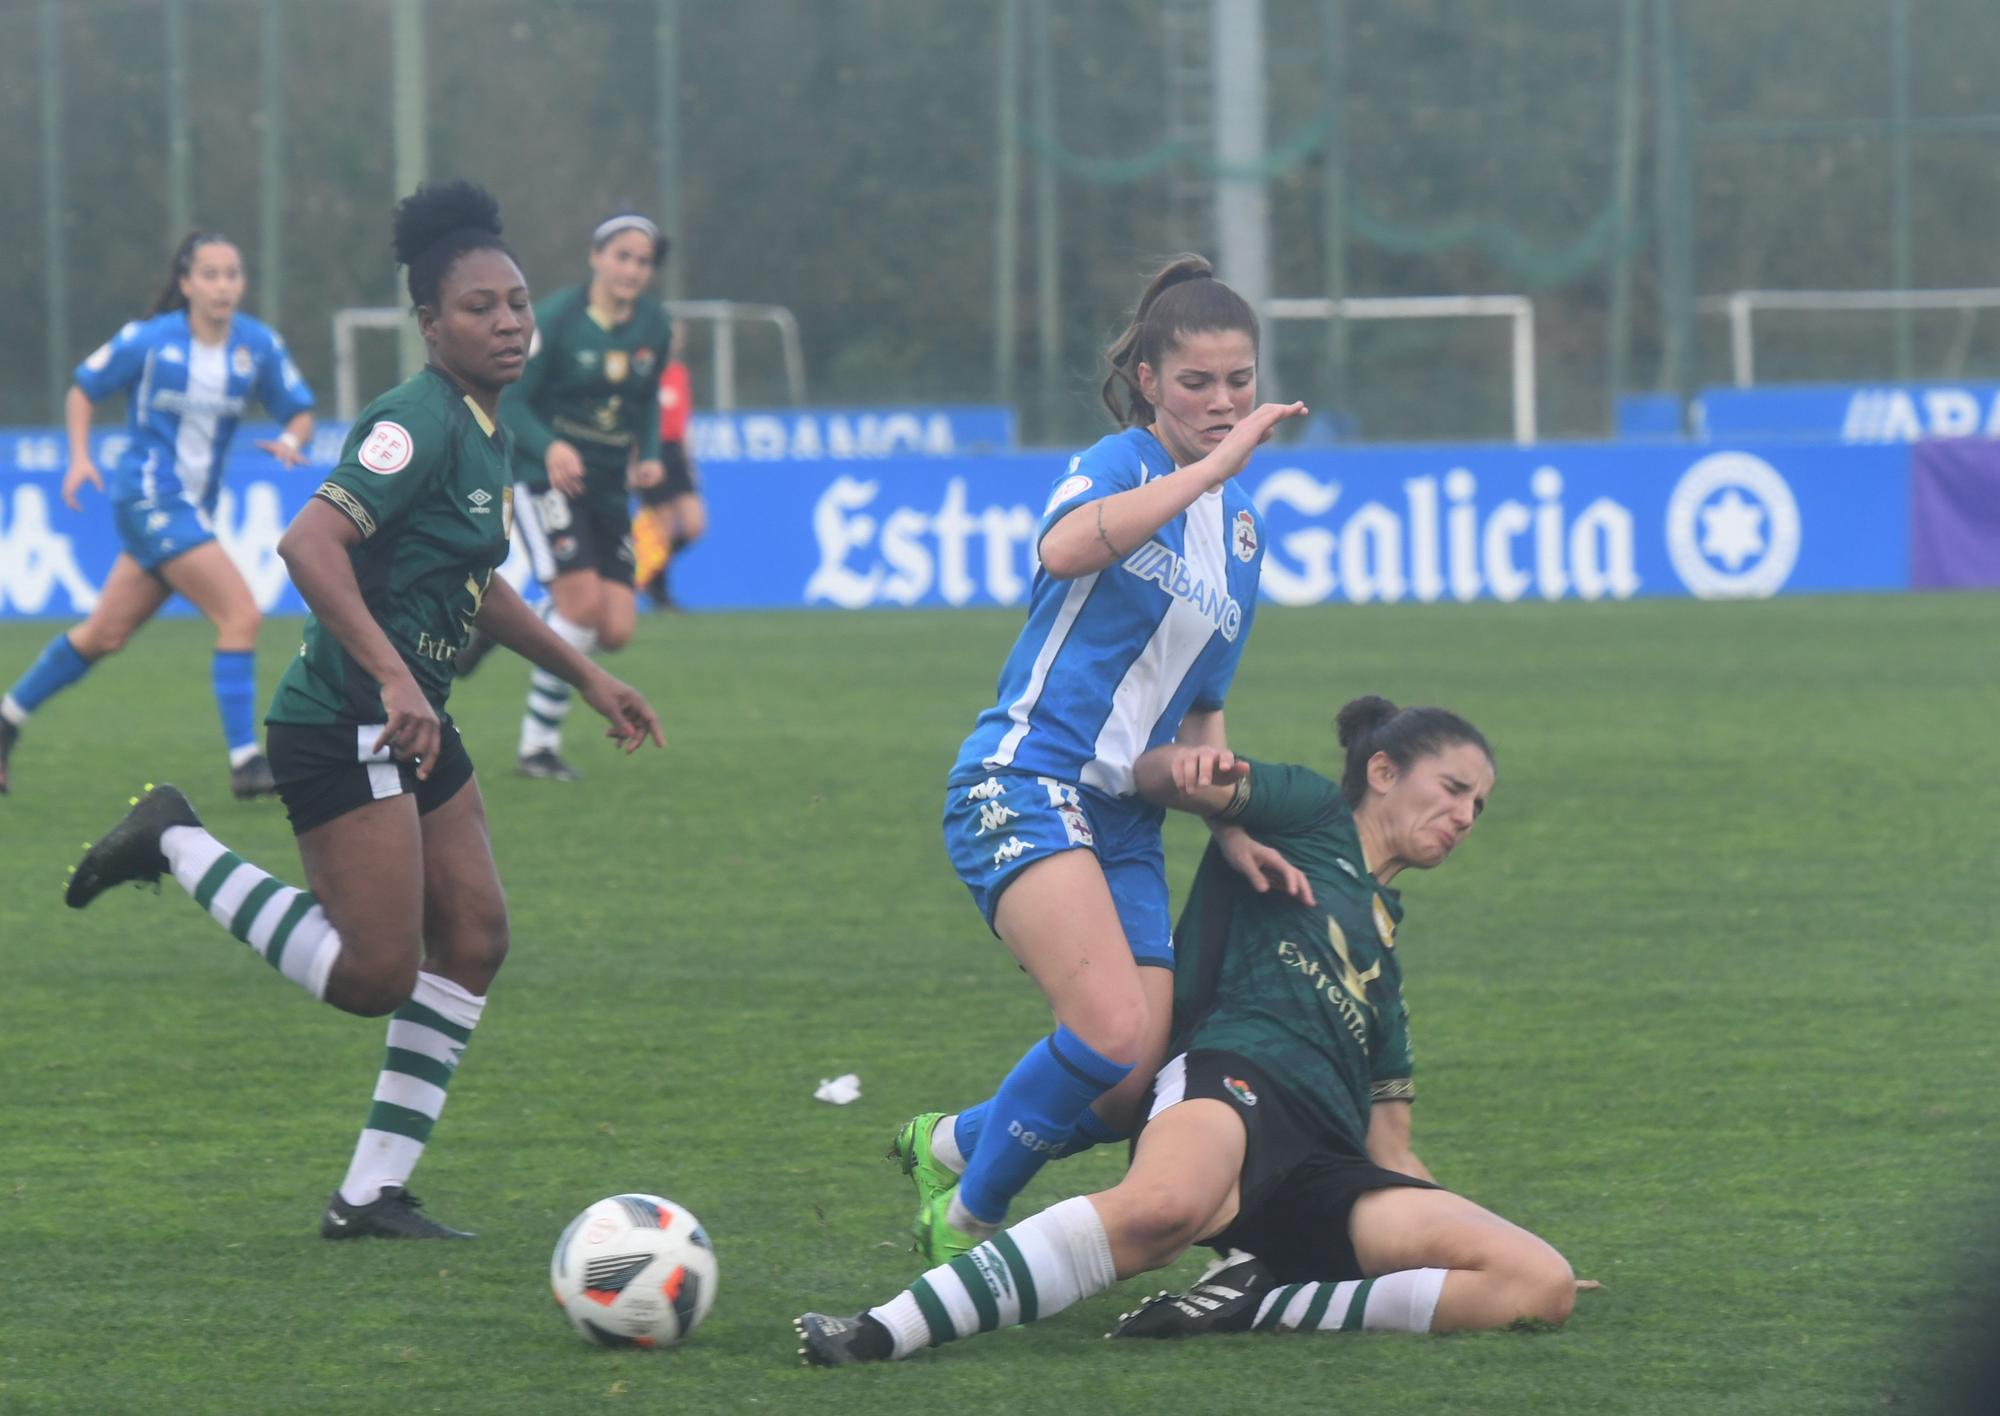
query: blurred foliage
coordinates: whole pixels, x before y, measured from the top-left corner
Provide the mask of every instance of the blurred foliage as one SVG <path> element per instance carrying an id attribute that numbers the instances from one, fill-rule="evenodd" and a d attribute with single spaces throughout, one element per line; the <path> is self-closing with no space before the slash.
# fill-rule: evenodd
<path id="1" fill-rule="evenodd" d="M 992 397 L 1000 0 L 679 0 L 681 230 L 673 232 L 684 294 L 784 303 L 801 319 L 814 401 L 979 400 Z M 1347 0 L 1347 287 L 1371 295 L 1525 290 L 1538 300 L 1544 433 L 1597 433 L 1607 425 L 1606 316 L 1618 243 L 1610 226 L 1621 5 L 1611 0 Z M 1891 143 L 1868 123 L 1890 113 L 1890 0 L 1679 0 L 1697 119 L 1694 261 L 1698 288 L 1881 288 L 1891 282 Z M 587 229 L 602 212 L 658 203 L 656 0 L 428 0 L 430 171 L 479 179 L 500 195 L 510 237 L 539 290 L 579 279 Z M 1165 243 L 1168 182 L 1203 158 L 1171 143 L 1163 94 L 1163 0 L 1062 0 L 1053 7 L 1056 131 L 1024 133 L 1018 385 L 1031 434 L 1068 441 L 1096 428 L 1093 367 Z M 314 384 L 331 395 L 330 312 L 345 305 L 401 303 L 386 244 L 392 191 L 390 0 L 284 0 L 285 177 L 281 324 Z M 169 249 L 161 0 L 60 0 L 70 357 L 81 357 L 151 297 Z M 1999 97 L 2000 7 L 1987 0 L 1911 0 L 1914 285 L 1994 285 L 1991 232 L 2000 224 Z M 0 421 L 47 418 L 38 5 L 0 0 L 0 243 L 18 255 L 0 275 Z M 1364 435 L 1404 437 L 1500 436 L 1506 431 L 1505 335 L 1497 326 L 1355 330 L 1351 410 Z M 1324 289 L 1325 0 L 1266 0 L 1275 292 L 1310 295 Z M 186 0 L 196 220 L 233 233 L 256 260 L 261 0 Z M 1765 378 L 1886 375 L 1889 318 L 1766 323 L 1758 359 Z M 1057 162 L 1063 368 L 1053 404 L 1038 399 L 1033 245 L 1036 156 Z M 1646 56 L 1634 262 L 1633 384 L 1651 386 L 1659 359 L 1652 60 Z M 1920 372 L 2000 374 L 2000 338 L 1952 315 L 1916 320 Z M 1290 329 L 1273 343 L 1284 388 L 1310 398 L 1326 382 L 1320 338 Z M 745 396 L 776 397 L 775 359 L 746 339 Z M 1700 377 L 1725 376 L 1720 322 L 1702 321 Z M 384 339 L 368 370 L 389 367 Z"/>

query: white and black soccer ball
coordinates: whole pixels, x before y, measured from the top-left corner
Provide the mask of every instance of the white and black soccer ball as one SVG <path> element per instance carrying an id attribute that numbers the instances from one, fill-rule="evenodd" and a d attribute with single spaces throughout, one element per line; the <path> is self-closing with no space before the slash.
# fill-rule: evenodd
<path id="1" fill-rule="evenodd" d="M 551 1285 L 555 1299 L 577 1331 L 592 1342 L 609 1347 L 665 1348 L 686 1339 L 709 1313 L 716 1291 L 719 1271 L 710 1240 L 694 1215 L 678 1204 L 657 1195 L 632 1193 L 613 1196 L 590 1205 L 569 1224 L 557 1242 L 551 1262 Z"/>

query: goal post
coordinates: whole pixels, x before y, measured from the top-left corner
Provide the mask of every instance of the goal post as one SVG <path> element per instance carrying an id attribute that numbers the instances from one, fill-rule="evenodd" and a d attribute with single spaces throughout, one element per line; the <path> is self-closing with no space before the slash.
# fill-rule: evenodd
<path id="1" fill-rule="evenodd" d="M 670 300 L 662 302 L 670 318 L 709 323 L 714 331 L 710 411 L 731 412 L 736 406 L 738 352 L 736 335 L 739 325 L 769 325 L 778 336 L 788 398 L 795 408 L 805 399 L 804 364 L 798 322 L 787 306 L 720 300 Z M 357 334 L 363 330 L 401 331 L 409 314 L 396 307 L 349 307 L 336 310 L 332 317 L 336 417 L 350 421 L 359 411 Z"/>
<path id="2" fill-rule="evenodd" d="M 1733 386 L 1743 390 L 1755 385 L 1754 318 L 1758 311 L 1830 312 L 1905 311 L 1973 311 L 1984 308 L 2000 308 L 2000 288 L 1964 288 L 1958 289 L 1886 290 L 1739 290 L 1724 296 L 1707 297 L 1697 303 L 1704 312 L 1723 312 L 1729 321 Z"/>
<path id="3" fill-rule="evenodd" d="M 1533 304 L 1526 296 L 1498 294 L 1395 297 L 1282 297 L 1266 300 L 1263 312 L 1269 320 L 1423 320 L 1475 318 L 1505 319 L 1510 325 L 1510 375 L 1514 442 L 1521 446 L 1535 442 L 1537 434 L 1536 339 Z"/>

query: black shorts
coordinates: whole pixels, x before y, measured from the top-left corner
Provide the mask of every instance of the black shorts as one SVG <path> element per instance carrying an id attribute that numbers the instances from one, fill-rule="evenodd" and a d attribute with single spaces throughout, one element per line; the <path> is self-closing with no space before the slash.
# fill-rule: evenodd
<path id="1" fill-rule="evenodd" d="M 267 752 L 275 781 L 295 834 L 300 834 L 376 800 L 403 794 L 413 794 L 420 816 L 447 804 L 474 776 L 474 767 L 455 724 L 448 716 L 442 719 L 440 749 L 436 766 L 427 778 L 418 780 L 415 763 L 395 760 L 385 751 L 378 756 L 370 751 L 383 726 L 346 722 L 330 725 L 266 724 Z"/>
<path id="2" fill-rule="evenodd" d="M 660 452 L 665 475 L 655 486 L 638 488 L 636 494 L 641 504 L 648 507 L 664 505 L 681 496 L 698 493 L 698 486 L 683 444 L 678 442 L 664 442 Z"/>
<path id="3" fill-rule="evenodd" d="M 615 500 L 588 494 L 576 499 L 550 487 L 537 491 L 517 483 L 515 498 L 516 521 L 537 579 L 546 585 L 562 574 L 583 570 L 595 571 L 602 579 L 629 586 L 634 585 L 634 557 L 629 516 L 622 494 Z"/>
<path id="4" fill-rule="evenodd" d="M 1210 1099 L 1232 1104 L 1246 1126 L 1246 1151 L 1239 1182 L 1239 1213 L 1228 1227 L 1203 1242 L 1220 1251 L 1243 1249 L 1262 1258 L 1280 1282 L 1339 1281 L 1364 1277 L 1349 1236 L 1349 1217 L 1356 1200 L 1370 1191 L 1393 1187 L 1439 1188 L 1433 1183 L 1379 1167 L 1313 1118 L 1306 1108 L 1253 1063 L 1228 1051 L 1194 1051 L 1169 1060 L 1157 1077 L 1148 1119 L 1179 1100 Z"/>

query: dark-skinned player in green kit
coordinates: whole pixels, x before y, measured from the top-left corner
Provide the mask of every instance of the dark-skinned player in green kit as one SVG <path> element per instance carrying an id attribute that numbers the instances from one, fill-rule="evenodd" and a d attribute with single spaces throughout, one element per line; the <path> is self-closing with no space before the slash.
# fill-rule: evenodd
<path id="1" fill-rule="evenodd" d="M 521 378 L 503 397 L 499 416 L 514 435 L 519 525 L 534 573 L 550 593 L 544 616 L 551 629 L 582 654 L 616 651 L 629 642 L 635 626 L 635 563 L 631 534 L 631 489 L 655 486 L 664 478 L 657 403 L 660 372 L 670 356 L 671 328 L 664 307 L 647 290 L 669 244 L 649 218 L 628 211 L 605 219 L 592 233 L 589 281 L 556 292 L 536 304 L 538 337 Z M 572 703 L 571 687 L 554 674 L 532 673 L 517 748 L 521 775 L 570 781 L 580 774 L 561 756 L 562 725 Z M 461 669 L 478 661 L 477 646 Z"/>
<path id="2" fill-rule="evenodd" d="M 206 832 L 186 797 L 169 785 L 150 790 L 78 863 L 66 899 L 80 909 L 112 885 L 172 874 L 198 905 L 287 979 L 343 1012 L 389 1018 L 387 1053 L 350 1167 L 320 1215 L 324 1238 L 469 1239 L 425 1214 L 407 1188 L 509 946 L 508 919 L 474 767 L 446 709 L 454 658 L 475 626 L 575 687 L 629 752 L 661 733 L 647 702 L 557 637 L 494 571 L 508 553 L 511 485 L 508 438 L 494 420 L 501 389 L 520 375 L 534 327 L 526 281 L 500 237 L 498 206 L 482 188 L 454 182 L 423 187 L 396 208 L 395 246 L 429 356 L 425 368 L 369 405 L 353 426 L 338 464 L 288 528 L 277 548 L 311 614 L 267 716 L 270 764 L 297 838 L 309 892 L 286 886 Z M 140 950 L 151 944 L 145 933 L 122 928 L 110 947 Z M 273 1097 L 287 1095 L 283 1074 L 269 1078 Z"/>

